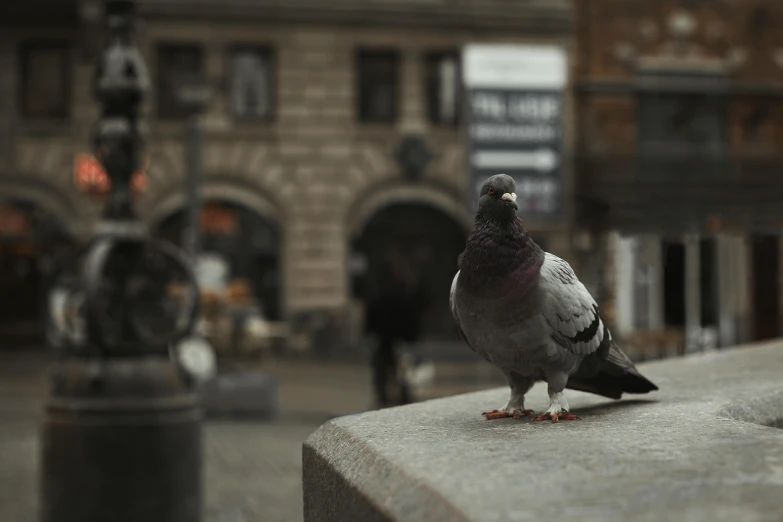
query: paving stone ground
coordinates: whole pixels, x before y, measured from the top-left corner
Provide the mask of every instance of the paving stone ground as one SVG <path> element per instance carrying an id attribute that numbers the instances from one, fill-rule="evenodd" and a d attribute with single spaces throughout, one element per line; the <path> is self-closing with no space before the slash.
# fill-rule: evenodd
<path id="1" fill-rule="evenodd" d="M 297 522 L 302 520 L 301 446 L 306 437 L 332 417 L 364 411 L 372 407 L 369 371 L 364 365 L 307 361 L 259 362 L 260 367 L 279 378 L 281 414 L 272 421 L 210 421 L 205 424 L 205 495 L 204 522 Z M 37 521 L 38 469 L 39 456 L 38 437 L 40 414 L 47 391 L 47 359 L 39 353 L 0 353 L 0 522 L 33 522 Z M 420 390 L 420 398 L 438 397 L 498 385 L 498 376 L 485 368 L 471 363 L 454 363 L 438 365 L 436 383 Z"/>

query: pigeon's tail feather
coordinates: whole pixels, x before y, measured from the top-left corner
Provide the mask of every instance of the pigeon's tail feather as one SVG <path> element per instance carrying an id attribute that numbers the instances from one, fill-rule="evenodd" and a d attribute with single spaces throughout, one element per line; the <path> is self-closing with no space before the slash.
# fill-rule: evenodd
<path id="1" fill-rule="evenodd" d="M 644 394 L 658 389 L 654 384 L 639 374 L 635 375 L 629 373 L 623 376 L 617 376 L 601 372 L 593 378 L 570 378 L 566 387 L 575 390 L 587 392 L 614 399 L 620 399 L 624 393 Z"/>
<path id="2" fill-rule="evenodd" d="M 615 343 L 611 342 L 606 350 L 601 350 L 594 355 L 600 359 L 595 372 L 590 371 L 591 375 L 580 375 L 579 372 L 569 378 L 567 387 L 575 390 L 588 392 L 615 399 L 620 399 L 623 393 L 643 394 L 658 390 L 657 386 L 639 373 L 632 361 L 625 355 Z"/>

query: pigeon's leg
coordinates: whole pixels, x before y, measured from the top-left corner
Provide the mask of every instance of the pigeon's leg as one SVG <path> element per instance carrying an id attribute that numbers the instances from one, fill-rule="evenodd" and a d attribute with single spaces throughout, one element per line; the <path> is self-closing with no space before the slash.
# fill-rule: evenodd
<path id="1" fill-rule="evenodd" d="M 582 420 L 581 418 L 570 413 L 568 403 L 563 392 L 567 383 L 568 377 L 566 373 L 556 373 L 547 375 L 548 387 L 548 391 L 550 398 L 550 407 L 542 414 L 534 418 L 533 421 L 537 421 L 550 420 L 555 423 L 561 420 Z"/>
<path id="2" fill-rule="evenodd" d="M 525 394 L 530 390 L 534 383 L 533 379 L 512 372 L 504 374 L 511 390 L 511 394 L 509 400 L 503 408 L 481 413 L 489 420 L 512 417 L 518 419 L 523 416 L 532 414 L 535 412 L 524 407 Z"/>

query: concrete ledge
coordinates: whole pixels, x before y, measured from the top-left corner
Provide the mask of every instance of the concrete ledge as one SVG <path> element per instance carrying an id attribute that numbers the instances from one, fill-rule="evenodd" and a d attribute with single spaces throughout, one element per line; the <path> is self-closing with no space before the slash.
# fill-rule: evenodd
<path id="1" fill-rule="evenodd" d="M 642 365 L 644 371 L 662 390 L 646 397 L 612 401 L 582 393 L 566 391 L 573 411 L 583 416 L 584 422 L 532 423 L 527 420 L 484 421 L 479 412 L 503 405 L 509 393 L 505 388 L 335 419 L 325 424 L 306 441 L 303 449 L 304 521 L 539 521 L 553 518 L 562 521 L 767 521 L 780 520 L 783 495 L 783 432 L 770 426 L 783 426 L 783 343 L 777 342 Z M 545 385 L 539 383 L 528 396 L 527 406 L 539 411 L 548 406 Z"/>

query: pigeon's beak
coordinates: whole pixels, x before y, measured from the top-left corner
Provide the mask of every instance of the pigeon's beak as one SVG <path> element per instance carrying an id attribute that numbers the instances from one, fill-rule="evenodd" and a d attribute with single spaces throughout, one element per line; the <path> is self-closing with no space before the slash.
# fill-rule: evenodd
<path id="1" fill-rule="evenodd" d="M 504 193 L 501 197 L 501 199 L 508 202 L 510 207 L 512 205 L 515 210 L 518 210 L 518 207 L 516 203 L 517 196 L 516 193 L 511 192 L 513 193 Z"/>

